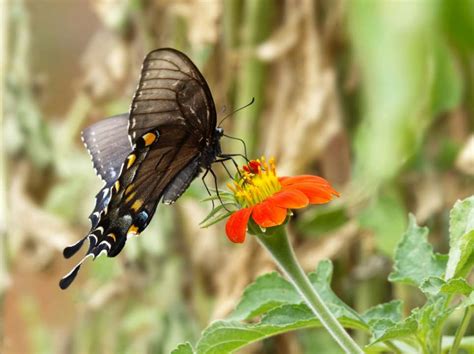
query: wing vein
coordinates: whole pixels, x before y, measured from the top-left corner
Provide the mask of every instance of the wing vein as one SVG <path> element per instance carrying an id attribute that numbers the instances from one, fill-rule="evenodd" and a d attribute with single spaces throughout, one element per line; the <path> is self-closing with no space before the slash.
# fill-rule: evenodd
<path id="1" fill-rule="evenodd" d="M 161 58 L 149 58 L 145 61 L 162 61 L 167 62 L 174 66 L 179 70 L 180 69 L 178 65 L 175 63 L 167 59 Z"/>

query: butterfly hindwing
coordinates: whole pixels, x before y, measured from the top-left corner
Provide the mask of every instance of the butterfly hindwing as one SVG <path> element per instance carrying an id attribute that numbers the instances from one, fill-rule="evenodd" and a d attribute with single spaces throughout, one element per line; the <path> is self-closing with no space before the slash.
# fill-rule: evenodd
<path id="1" fill-rule="evenodd" d="M 96 203 L 94 209 L 90 215 L 92 230 L 97 227 L 99 220 L 100 212 L 106 208 L 110 199 L 111 189 L 119 174 L 123 161 L 132 149 L 128 133 L 129 114 L 125 113 L 104 119 L 84 129 L 81 133 L 81 137 L 84 144 L 91 157 L 94 168 L 97 174 L 105 183 L 104 187 L 98 193 L 95 198 Z M 65 258 L 69 258 L 79 251 L 86 239 L 89 239 L 90 250 L 94 246 L 98 238 L 93 234 L 89 234 L 74 244 L 65 248 L 63 254 Z"/>
<path id="2" fill-rule="evenodd" d="M 118 177 L 120 172 L 120 168 L 124 160 L 131 151 L 132 147 L 128 134 L 129 114 L 127 113 L 104 119 L 84 129 L 81 134 L 83 142 L 91 156 L 94 167 L 100 177 L 108 184 L 113 183 Z"/>

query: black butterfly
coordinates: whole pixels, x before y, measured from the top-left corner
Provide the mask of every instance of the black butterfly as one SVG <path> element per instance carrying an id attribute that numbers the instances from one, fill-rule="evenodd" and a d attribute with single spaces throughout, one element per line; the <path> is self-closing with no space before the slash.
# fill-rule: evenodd
<path id="1" fill-rule="evenodd" d="M 159 202 L 170 204 L 176 201 L 202 170 L 209 171 L 213 162 L 229 158 L 221 154 L 220 139 L 224 131 L 216 125 L 216 110 L 210 90 L 203 76 L 186 55 L 174 49 L 167 48 L 152 51 L 145 57 L 138 86 L 132 102 L 130 113 L 111 117 L 86 128 L 82 133 L 84 143 L 91 155 L 94 166 L 99 176 L 105 181 L 105 185 L 96 197 L 96 205 L 90 217 L 92 226 L 89 234 L 75 244 L 64 249 L 64 257 L 69 258 L 79 250 L 85 241 L 89 239 L 89 248 L 84 258 L 58 283 L 62 289 L 67 288 L 75 278 L 84 260 L 104 253 L 109 257 L 114 257 L 122 250 L 128 237 L 139 234 L 147 227 Z"/>

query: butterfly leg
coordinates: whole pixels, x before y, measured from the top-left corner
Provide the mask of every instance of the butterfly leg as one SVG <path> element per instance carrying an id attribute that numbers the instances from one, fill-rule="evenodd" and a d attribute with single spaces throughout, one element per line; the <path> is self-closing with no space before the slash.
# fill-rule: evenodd
<path id="1" fill-rule="evenodd" d="M 214 179 L 214 182 L 217 196 L 221 204 L 226 211 L 231 212 L 225 205 L 221 198 L 218 187 L 217 181 L 217 177 L 213 170 L 212 169 L 208 169 L 209 173 L 210 172 Z"/>
<path id="2" fill-rule="evenodd" d="M 217 160 L 214 162 L 219 162 L 223 164 L 227 172 L 232 179 L 234 178 L 229 172 L 225 166 L 223 162 L 231 160 L 236 170 L 239 175 L 240 178 L 242 178 L 242 175 L 239 168 L 237 163 L 236 162 L 231 156 L 227 156 Z"/>
<path id="3" fill-rule="evenodd" d="M 225 158 L 230 157 L 228 158 L 237 157 L 242 157 L 248 164 L 250 161 L 245 155 L 236 153 L 237 154 L 221 154 L 219 157 Z"/>
<path id="4" fill-rule="evenodd" d="M 212 197 L 212 195 L 209 189 L 205 180 L 205 178 L 209 172 L 210 170 L 211 169 L 207 169 L 201 179 L 208 194 Z M 214 201 L 214 200 L 211 200 L 213 210 L 215 206 Z"/>
<path id="5" fill-rule="evenodd" d="M 238 169 L 238 168 L 234 161 L 230 158 L 224 158 L 226 159 L 221 159 L 214 161 L 221 163 L 221 164 L 230 178 L 233 179 L 234 179 L 234 177 L 230 172 L 226 165 L 225 164 L 226 161 L 231 160 L 234 162 L 234 166 L 235 166 L 238 172 L 241 172 Z"/>

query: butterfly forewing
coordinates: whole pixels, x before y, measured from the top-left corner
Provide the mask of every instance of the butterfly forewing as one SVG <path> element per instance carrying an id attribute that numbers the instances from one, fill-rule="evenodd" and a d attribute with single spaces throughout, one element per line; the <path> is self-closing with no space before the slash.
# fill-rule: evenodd
<path id="1" fill-rule="evenodd" d="M 205 154 L 206 167 L 209 162 L 209 155 L 213 159 L 214 144 L 220 139 L 216 135 L 216 114 L 213 100 L 206 82 L 196 67 L 184 54 L 172 49 L 160 49 L 152 52 L 145 58 L 138 86 L 131 106 L 128 125 L 128 136 L 133 146 L 125 153 L 125 149 L 119 148 L 123 158 L 108 152 L 97 170 L 107 183 L 103 190 L 97 196 L 96 208 L 91 216 L 92 228 L 89 234 L 90 246 L 85 256 L 75 268 L 61 280 L 60 285 L 63 289 L 68 287 L 76 276 L 83 261 L 90 256 L 95 257 L 103 253 L 111 257 L 117 255 L 124 247 L 127 237 L 139 234 L 148 224 L 163 196 L 166 203 L 172 203 L 180 196 L 198 174 L 203 164 Z M 84 241 L 80 242 L 66 249 L 64 255 L 70 256 L 78 250 Z M 114 179 L 106 171 L 119 171 L 120 176 Z M 106 135 L 104 138 L 111 144 L 113 139 Z M 123 120 L 119 124 L 123 128 Z M 106 151 L 110 150 L 107 144 Z"/>
<path id="2" fill-rule="evenodd" d="M 134 139 L 144 134 L 155 127 L 155 124 L 182 123 L 196 135 L 203 137 L 210 137 L 214 132 L 216 125 L 216 115 L 214 103 L 211 93 L 205 80 L 197 68 L 184 54 L 172 49 L 161 49 L 152 52 L 144 59 L 141 77 L 133 101 L 131 109 L 131 120 L 129 131 Z"/>

